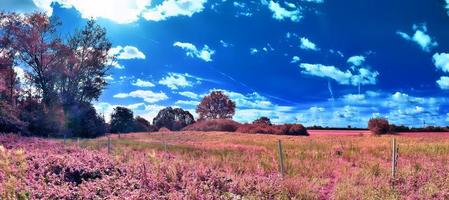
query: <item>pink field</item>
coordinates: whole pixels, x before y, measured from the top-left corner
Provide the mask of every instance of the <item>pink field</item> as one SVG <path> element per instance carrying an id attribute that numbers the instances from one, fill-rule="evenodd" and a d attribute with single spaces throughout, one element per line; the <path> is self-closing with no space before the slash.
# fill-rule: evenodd
<path id="1" fill-rule="evenodd" d="M 200 132 L 196 131 L 176 132 L 134 133 L 111 137 L 111 152 L 108 152 L 106 137 L 81 141 L 69 140 L 65 146 L 61 140 L 51 140 L 11 136 L 0 136 L 0 199 L 88 199 L 338 199 L 449 199 L 449 133 L 405 133 L 397 135 L 373 136 L 366 131 L 311 131 L 310 137 L 218 132 Z M 391 139 L 395 137 L 399 145 L 399 153 L 397 177 L 391 178 Z M 279 172 L 279 154 L 277 146 L 278 139 L 282 141 L 285 166 L 284 177 Z"/>

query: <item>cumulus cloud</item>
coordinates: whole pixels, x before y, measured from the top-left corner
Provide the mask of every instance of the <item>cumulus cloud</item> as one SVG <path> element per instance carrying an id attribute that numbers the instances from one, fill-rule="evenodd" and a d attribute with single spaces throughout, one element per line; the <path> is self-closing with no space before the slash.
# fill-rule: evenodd
<path id="1" fill-rule="evenodd" d="M 136 98 L 140 98 L 149 103 L 153 103 L 168 99 L 168 96 L 163 92 L 155 92 L 148 90 L 136 90 L 128 93 L 119 93 L 113 96 L 115 98 L 130 98 L 128 97 Z"/>
<path id="2" fill-rule="evenodd" d="M 439 80 L 436 81 L 439 87 L 444 90 L 449 90 L 449 77 L 447 76 L 441 76 Z"/>
<path id="3" fill-rule="evenodd" d="M 157 21 L 165 20 L 171 17 L 180 16 L 185 16 L 189 17 L 193 16 L 193 14 L 201 12 L 204 10 L 204 4 L 207 3 L 207 0 L 164 0 L 161 4 L 156 6 L 156 7 L 145 10 L 142 15 L 146 20 Z"/>
<path id="4" fill-rule="evenodd" d="M 397 31 L 396 33 L 404 39 L 410 41 L 412 41 L 419 45 L 424 51 L 429 52 L 433 48 L 439 45 L 438 44 L 438 43 L 428 35 L 427 30 L 427 28 L 425 24 L 421 25 L 415 25 L 417 24 L 413 25 L 413 30 L 416 32 L 412 35 L 410 35 L 406 33 L 401 31 Z"/>
<path id="5" fill-rule="evenodd" d="M 212 55 L 215 54 L 215 51 L 211 49 L 206 45 L 205 44 L 201 50 L 198 50 L 196 46 L 190 43 L 180 42 L 176 42 L 172 45 L 178 47 L 179 47 L 186 51 L 186 55 L 191 57 L 195 57 L 203 60 L 206 62 L 211 62 L 212 60 Z"/>
<path id="6" fill-rule="evenodd" d="M 132 23 L 137 21 L 141 18 L 151 21 L 160 21 L 165 20 L 171 17 L 180 16 L 185 16 L 190 17 L 194 14 L 204 11 L 204 5 L 208 0 L 166 0 L 157 5 L 153 5 L 151 0 L 82 0 L 32 0 L 33 6 L 28 5 L 16 4 L 7 8 L 12 7 L 17 11 L 31 12 L 35 10 L 43 11 L 51 16 L 53 12 L 52 4 L 57 3 L 64 8 L 73 8 L 79 12 L 83 18 L 89 19 L 90 18 L 101 18 L 110 20 L 122 24 Z M 5 0 L 9 2 L 11 0 Z"/>
<path id="7" fill-rule="evenodd" d="M 273 18 L 277 20 L 281 21 L 285 19 L 289 19 L 293 22 L 299 22 L 302 17 L 299 9 L 288 10 L 280 5 L 280 4 L 274 1 L 270 1 L 269 5 L 268 3 L 268 7 L 273 13 Z"/>
<path id="8" fill-rule="evenodd" d="M 291 62 L 289 63 L 298 63 L 300 60 L 301 59 L 297 56 L 293 56 Z"/>
<path id="9" fill-rule="evenodd" d="M 64 8 L 74 8 L 80 13 L 82 17 L 87 19 L 92 18 L 102 18 L 110 20 L 119 23 L 123 24 L 130 23 L 137 21 L 142 13 L 151 5 L 151 0 L 97 0 L 93 1 L 89 0 L 33 0 L 34 4 L 40 9 L 45 11 L 48 15 L 52 15 L 53 10 L 52 3 L 56 3 L 60 4 Z"/>
<path id="10" fill-rule="evenodd" d="M 316 44 L 309 40 L 308 38 L 303 37 L 301 38 L 300 39 L 300 47 L 301 49 L 310 50 L 316 51 L 319 50 L 316 45 Z"/>
<path id="11" fill-rule="evenodd" d="M 115 58 L 124 60 L 129 59 L 145 59 L 146 57 L 139 49 L 133 46 L 128 46 L 128 45 L 124 47 L 120 46 L 117 46 L 110 49 L 108 53 L 110 56 L 114 56 Z"/>
<path id="12" fill-rule="evenodd" d="M 131 84 L 138 87 L 153 87 L 155 86 L 152 82 L 148 81 L 140 80 L 142 79 L 137 79 L 136 81 Z"/>
<path id="13" fill-rule="evenodd" d="M 195 84 L 200 84 L 202 79 L 188 74 L 187 73 L 183 74 L 175 73 L 168 73 L 167 76 L 163 77 L 158 83 L 166 86 L 173 90 L 176 90 L 180 88 L 192 87 Z M 191 81 L 187 80 L 189 79 L 194 79 Z"/>
<path id="14" fill-rule="evenodd" d="M 303 69 L 302 73 L 309 75 L 325 78 L 329 78 L 334 80 L 343 85 L 355 85 L 353 86 L 362 85 L 372 85 L 377 83 L 377 76 L 380 74 L 376 71 L 371 71 L 365 68 L 357 69 L 354 73 L 348 70 L 344 71 L 339 69 L 334 66 L 328 66 L 320 64 L 314 64 L 302 63 L 299 68 Z"/>
<path id="15" fill-rule="evenodd" d="M 348 58 L 347 63 L 349 63 L 355 66 L 359 66 L 365 61 L 365 57 L 360 55 L 355 55 L 357 56 L 352 56 Z"/>
<path id="16" fill-rule="evenodd" d="M 434 65 L 439 69 L 443 71 L 444 72 L 449 72 L 449 53 L 435 53 L 432 58 L 433 58 Z"/>

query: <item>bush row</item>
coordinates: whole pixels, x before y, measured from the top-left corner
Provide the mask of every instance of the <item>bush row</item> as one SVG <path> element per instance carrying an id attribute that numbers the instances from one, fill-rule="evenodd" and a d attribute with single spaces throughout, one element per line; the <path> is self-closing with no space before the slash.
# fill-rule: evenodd
<path id="1" fill-rule="evenodd" d="M 309 135 L 306 129 L 303 125 L 299 124 L 293 124 L 273 125 L 265 121 L 264 123 L 260 123 L 260 120 L 256 120 L 254 123 L 240 124 L 232 120 L 226 119 L 217 119 L 215 120 L 202 120 L 188 126 L 182 129 L 184 131 L 217 131 L 236 132 L 257 134 L 265 134 L 288 135 Z"/>

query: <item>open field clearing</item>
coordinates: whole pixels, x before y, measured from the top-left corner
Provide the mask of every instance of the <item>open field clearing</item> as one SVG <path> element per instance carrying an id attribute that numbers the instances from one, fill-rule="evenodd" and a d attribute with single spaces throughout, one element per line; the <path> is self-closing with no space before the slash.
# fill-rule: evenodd
<path id="1" fill-rule="evenodd" d="M 45 140 L 12 136 L 2 136 L 0 141 L 2 158 L 0 176 L 2 197 L 21 194 L 33 198 L 118 198 L 122 197 L 156 199 L 256 199 L 449 199 L 449 133 L 417 133 L 392 136 L 379 136 L 362 135 L 352 136 L 324 135 L 323 130 L 316 136 L 312 130 L 310 137 L 302 137 L 216 132 L 187 132 L 135 133 L 111 137 L 110 153 L 108 154 L 108 139 L 104 137 L 96 139 L 70 140 L 64 145 L 62 140 Z M 391 179 L 391 137 L 397 138 L 399 148 L 398 171 L 395 179 Z M 285 174 L 283 178 L 279 172 L 277 140 L 281 140 L 285 161 Z"/>

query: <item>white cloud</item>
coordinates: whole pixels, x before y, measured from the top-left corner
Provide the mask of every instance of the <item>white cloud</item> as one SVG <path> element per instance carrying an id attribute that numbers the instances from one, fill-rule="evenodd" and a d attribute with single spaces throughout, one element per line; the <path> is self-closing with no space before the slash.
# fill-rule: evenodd
<path id="1" fill-rule="evenodd" d="M 446 0 L 446 4 L 445 8 L 448 10 L 447 13 L 449 16 L 449 0 Z"/>
<path id="2" fill-rule="evenodd" d="M 449 77 L 447 76 L 441 76 L 439 80 L 436 81 L 439 87 L 444 90 L 449 90 Z"/>
<path id="3" fill-rule="evenodd" d="M 25 72 L 23 68 L 16 66 L 14 67 L 13 68 L 13 69 L 16 74 L 17 78 L 19 78 L 20 83 L 23 84 L 25 80 Z"/>
<path id="4" fill-rule="evenodd" d="M 411 36 L 404 32 L 399 31 L 395 32 L 403 38 L 403 39 L 417 43 L 424 51 L 428 52 L 434 47 L 438 46 L 438 43 L 431 38 L 427 33 L 427 28 L 425 24 L 421 25 L 415 25 L 417 24 L 413 25 L 413 30 L 416 32 Z"/>
<path id="5" fill-rule="evenodd" d="M 142 16 L 147 20 L 154 21 L 158 21 L 165 20 L 171 17 L 180 16 L 185 16 L 190 17 L 196 13 L 202 12 L 204 8 L 204 4 L 208 1 L 206 0 L 165 0 L 160 4 L 153 8 L 148 9 L 143 12 Z"/>
<path id="6" fill-rule="evenodd" d="M 181 92 L 177 93 L 179 94 L 186 97 L 193 99 L 198 99 L 200 96 L 198 94 L 188 91 L 183 91 L 185 92 Z"/>
<path id="7" fill-rule="evenodd" d="M 153 103 L 164 100 L 168 99 L 168 96 L 163 92 L 155 92 L 148 90 L 137 90 L 127 93 L 119 93 L 113 96 L 115 98 L 127 98 L 131 97 L 136 98 L 140 98 L 149 103 Z"/>
<path id="8" fill-rule="evenodd" d="M 272 1 L 271 0 L 268 6 L 269 8 L 273 13 L 273 18 L 277 20 L 281 21 L 287 18 L 288 19 L 289 19 L 293 22 L 299 22 L 302 17 L 300 12 L 299 9 L 290 10 L 284 9 L 286 8 L 281 7 L 279 3 Z"/>
<path id="9" fill-rule="evenodd" d="M 318 113 L 325 112 L 325 108 L 321 107 L 313 106 L 314 107 L 310 107 L 309 110 L 310 113 Z"/>
<path id="10" fill-rule="evenodd" d="M 53 12 L 52 3 L 58 3 L 64 8 L 75 8 L 81 15 L 81 17 L 86 19 L 93 18 L 101 18 L 110 20 L 122 24 L 132 23 L 137 21 L 142 17 L 147 20 L 152 21 L 158 21 L 165 20 L 171 17 L 180 16 L 185 16 L 190 17 L 194 14 L 204 11 L 204 5 L 208 0 L 164 0 L 161 4 L 153 6 L 151 0 L 94 0 L 96 1 L 88 0 L 33 0 L 34 4 L 38 10 L 46 12 L 47 14 L 51 16 Z M 18 4 L 17 6 L 19 10 L 23 10 Z M 31 11 L 28 7 L 25 11 Z"/>
<path id="11" fill-rule="evenodd" d="M 303 63 L 299 65 L 304 71 L 301 72 L 308 75 L 316 76 L 324 78 L 330 78 L 336 81 L 341 84 L 346 85 L 355 85 L 353 86 L 362 85 L 371 85 L 376 84 L 379 73 L 376 71 L 371 71 L 365 68 L 357 69 L 358 74 L 353 74 L 350 70 L 343 71 L 339 69 L 334 66 L 328 66 L 320 64 L 313 64 Z"/>
<path id="12" fill-rule="evenodd" d="M 356 104 L 364 103 L 365 101 L 365 95 L 363 94 L 348 94 L 343 96 L 343 101 L 347 103 Z"/>
<path id="13" fill-rule="evenodd" d="M 292 63 L 298 63 L 300 60 L 301 59 L 297 56 L 293 56 L 291 62 Z"/>
<path id="14" fill-rule="evenodd" d="M 219 41 L 222 46 L 226 48 L 228 47 L 232 47 L 233 45 L 222 40 Z"/>
<path id="15" fill-rule="evenodd" d="M 161 109 L 165 108 L 164 106 L 156 105 L 155 104 L 147 105 L 144 103 L 138 103 L 127 105 L 118 105 L 120 104 L 113 105 L 109 103 L 105 102 L 98 102 L 94 104 L 94 107 L 98 113 L 100 113 L 104 115 L 106 121 L 110 121 L 110 117 L 112 112 L 114 108 L 119 106 L 121 107 L 125 107 L 132 110 L 134 112 L 134 116 L 140 116 L 146 119 L 151 122 L 153 118 L 154 118 Z"/>
<path id="16" fill-rule="evenodd" d="M 176 90 L 180 88 L 191 87 L 195 84 L 197 84 L 201 83 L 201 79 L 197 77 L 192 76 L 186 73 L 185 74 L 173 73 L 168 73 L 168 75 L 162 78 L 158 83 L 166 86 L 173 90 Z M 197 82 L 192 82 L 187 79 L 190 78 L 197 80 L 195 81 Z"/>
<path id="17" fill-rule="evenodd" d="M 303 37 L 301 38 L 300 39 L 300 48 L 303 49 L 308 50 L 312 50 L 316 51 L 319 50 L 316 45 L 316 44 L 309 40 L 308 38 Z"/>
<path id="18" fill-rule="evenodd" d="M 53 9 L 51 6 L 52 3 L 58 3 L 64 8 L 73 8 L 80 12 L 82 18 L 102 18 L 111 20 L 115 22 L 123 24 L 130 23 L 134 22 L 138 20 L 143 11 L 147 10 L 147 7 L 151 5 L 151 0 L 94 0 L 96 1 L 88 0 L 33 0 L 34 4 L 40 9 L 46 11 L 47 15 L 52 15 Z"/>
<path id="19" fill-rule="evenodd" d="M 435 53 L 432 58 L 433 58 L 434 65 L 439 69 L 443 71 L 444 72 L 449 72 L 449 53 Z"/>
<path id="20" fill-rule="evenodd" d="M 108 81 L 113 81 L 114 79 L 112 75 L 107 75 L 109 76 L 105 76 L 104 79 Z"/>
<path id="21" fill-rule="evenodd" d="M 137 79 L 136 81 L 131 84 L 138 87 L 153 87 L 155 86 L 152 82 L 148 81 L 140 80 L 142 79 Z"/>
<path id="22" fill-rule="evenodd" d="M 365 61 L 365 57 L 360 55 L 355 55 L 357 56 L 350 56 L 352 57 L 348 58 L 347 63 L 350 63 L 354 65 L 355 66 L 359 66 Z"/>
<path id="23" fill-rule="evenodd" d="M 256 55 L 254 54 L 258 53 L 258 49 L 256 48 L 250 48 L 250 54 L 252 55 Z"/>
<path id="24" fill-rule="evenodd" d="M 128 46 L 128 45 L 124 47 L 120 46 L 117 46 L 110 49 L 108 53 L 110 56 L 114 56 L 118 59 L 124 59 L 122 60 L 129 59 L 145 59 L 146 57 L 139 49 L 133 46 Z"/>
<path id="25" fill-rule="evenodd" d="M 196 46 L 190 43 L 179 42 L 175 42 L 173 45 L 181 48 L 185 50 L 186 51 L 186 55 L 192 57 L 196 57 L 205 61 L 206 62 L 211 62 L 212 60 L 212 55 L 215 54 L 215 51 L 211 49 L 206 45 L 205 44 L 201 50 L 198 50 Z"/>

